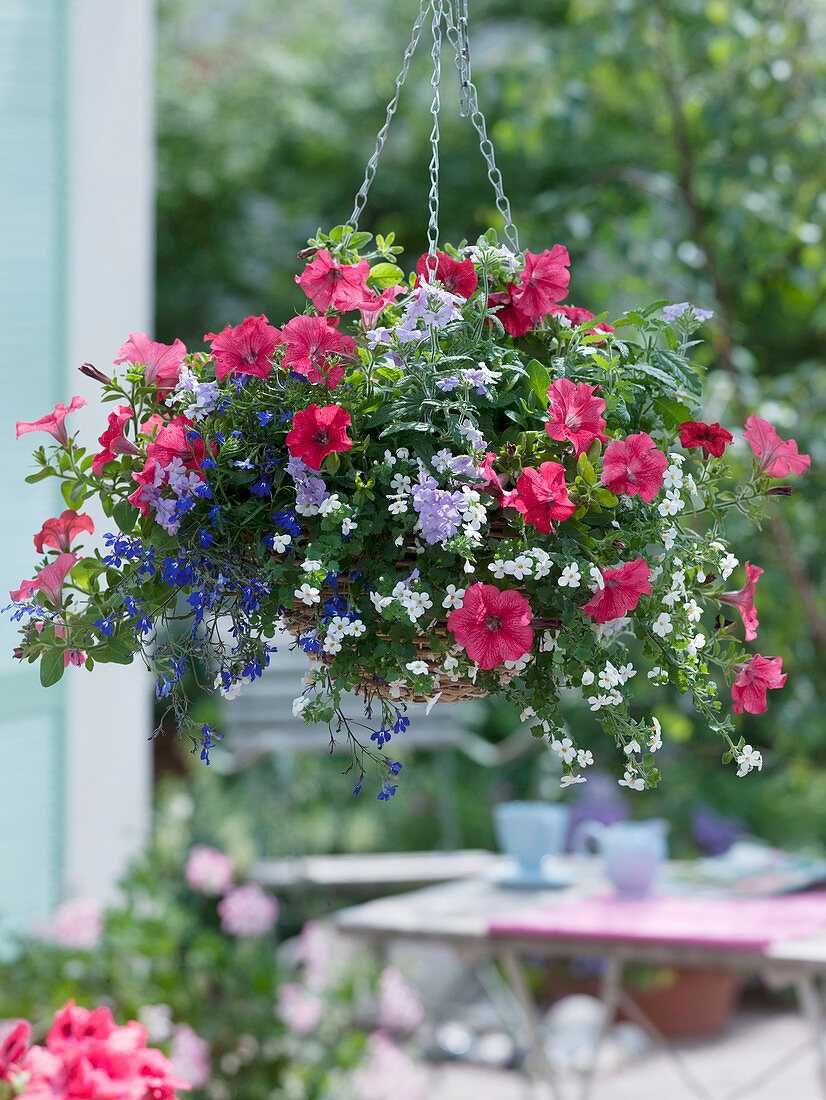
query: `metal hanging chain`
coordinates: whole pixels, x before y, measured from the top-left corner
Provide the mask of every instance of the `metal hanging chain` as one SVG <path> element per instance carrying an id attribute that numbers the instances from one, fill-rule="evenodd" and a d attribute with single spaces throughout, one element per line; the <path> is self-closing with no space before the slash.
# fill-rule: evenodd
<path id="1" fill-rule="evenodd" d="M 479 107 L 477 90 L 470 77 L 469 43 L 467 36 L 467 11 L 466 0 L 456 0 L 457 13 L 461 2 L 464 11 L 458 13 L 458 22 L 454 17 L 451 0 L 447 1 L 444 6 L 448 37 L 454 48 L 455 60 L 460 80 L 460 115 L 462 104 L 467 103 L 472 124 L 476 130 L 480 140 L 480 150 L 488 168 L 488 176 L 495 193 L 495 203 L 504 220 L 504 233 L 511 248 L 516 253 L 520 252 L 517 230 L 513 222 L 509 201 L 505 194 L 501 174 L 496 164 L 493 144 L 487 134 L 485 118 Z"/>
<path id="2" fill-rule="evenodd" d="M 353 228 L 357 228 L 359 218 L 365 206 L 371 184 L 375 176 L 378 163 L 386 141 L 390 125 L 398 107 L 402 87 L 406 79 L 412 58 L 418 44 L 423 23 L 430 6 L 430 0 L 420 0 L 419 11 L 413 26 L 410 40 L 404 52 L 402 67 L 395 80 L 395 93 L 387 105 L 385 121 L 377 136 L 374 152 L 367 163 L 363 183 L 356 196 L 353 211 L 347 224 Z"/>
<path id="3" fill-rule="evenodd" d="M 427 234 L 429 244 L 426 265 L 429 283 L 435 281 L 435 274 L 438 266 L 437 249 L 439 232 L 438 227 L 439 203 L 439 149 L 440 129 L 439 124 L 442 34 L 441 35 L 442 9 L 442 0 L 432 0 L 432 42 L 431 55 L 433 63 L 433 71 L 431 79 L 433 94 L 430 110 L 433 122 L 430 135 L 431 157 L 429 166 L 430 186 L 428 202 L 429 210 L 429 220 Z"/>

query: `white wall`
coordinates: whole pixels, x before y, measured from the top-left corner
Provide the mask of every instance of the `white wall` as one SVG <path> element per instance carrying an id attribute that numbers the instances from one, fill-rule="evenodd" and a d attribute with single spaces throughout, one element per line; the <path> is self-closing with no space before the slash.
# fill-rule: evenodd
<path id="1" fill-rule="evenodd" d="M 108 373 L 118 349 L 132 331 L 152 332 L 153 241 L 153 5 L 151 0 L 69 0 L 68 143 L 68 266 L 66 394 L 82 394 L 90 404 L 78 417 L 88 446 L 104 428 L 107 413 L 97 400 L 98 385 L 77 373 L 77 366 L 88 360 Z M 141 664 L 97 666 L 92 676 L 71 668 L 67 680 L 64 890 L 69 894 L 107 896 L 129 859 L 147 837 L 151 800 L 150 681 Z M 111 528 L 103 515 L 92 512 L 98 535 Z"/>

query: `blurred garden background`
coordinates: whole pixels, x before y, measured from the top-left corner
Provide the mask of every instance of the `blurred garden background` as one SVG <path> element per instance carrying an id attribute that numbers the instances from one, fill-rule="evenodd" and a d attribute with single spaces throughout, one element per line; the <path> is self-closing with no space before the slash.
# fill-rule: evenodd
<path id="1" fill-rule="evenodd" d="M 768 418 L 812 456 L 812 466 L 756 540 L 744 532 L 734 552 L 766 569 L 758 594 L 762 653 L 783 653 L 788 682 L 765 717 L 738 716 L 741 732 L 765 757 L 763 772 L 742 779 L 718 765 L 721 749 L 683 698 L 653 688 L 639 699 L 663 724 L 662 786 L 626 805 L 612 772 L 561 794 L 553 755 L 540 745 L 490 768 L 482 751 L 399 752 L 406 780 L 389 806 L 364 793 L 358 800 L 327 754 L 262 754 L 244 767 L 220 751 L 208 769 L 169 733 L 154 742 L 154 827 L 148 852 L 130 873 L 125 898 L 102 923 L 92 911 L 71 913 L 68 939 L 48 927 L 0 975 L 0 1013 L 44 1017 L 70 995 L 88 1003 L 107 997 L 122 1018 L 158 1004 L 210 1045 L 211 1085 L 195 1096 L 326 1097 L 360 1059 L 367 1040 L 327 1016 L 328 1030 L 296 1048 L 302 1027 L 270 1035 L 282 977 L 273 969 L 274 933 L 253 941 L 227 938 L 208 892 L 185 884 L 182 870 L 194 844 L 209 845 L 232 857 L 239 882 L 259 858 L 337 853 L 494 847 L 490 808 L 504 798 L 570 799 L 580 817 L 638 815 L 668 817 L 674 856 L 720 851 L 746 831 L 778 846 L 821 854 L 826 846 L 826 509 L 826 156 L 826 8 L 817 0 L 670 0 L 472 0 L 470 17 L 473 72 L 523 248 L 565 244 L 572 256 L 571 302 L 610 315 L 660 298 L 713 310 L 701 354 L 713 374 L 706 419 L 734 429 L 750 411 Z M 347 220 L 391 92 L 416 5 L 404 0 L 158 0 L 155 73 L 155 339 L 199 347 L 204 333 L 260 312 L 278 318 L 303 308 L 296 254 L 315 231 Z M 419 48 L 360 227 L 377 234 L 395 231 L 406 269 L 426 247 L 429 77 L 426 48 Z M 499 219 L 474 131 L 455 111 L 452 65 L 443 88 L 441 239 L 471 240 Z M 486 701 L 466 715 L 476 743 L 501 744 L 520 726 L 518 713 Z M 280 940 L 325 912 L 317 897 L 281 898 Z M 377 1003 L 372 969 L 337 976 L 334 997 L 339 1003 Z M 564 715 L 583 745 L 597 752 L 600 738 L 586 706 Z M 197 713 L 222 728 L 230 705 L 203 695 Z M 173 1034 L 163 1011 L 153 1020 L 159 1043 Z M 195 1043 L 187 1055 L 203 1067 L 204 1049 Z"/>

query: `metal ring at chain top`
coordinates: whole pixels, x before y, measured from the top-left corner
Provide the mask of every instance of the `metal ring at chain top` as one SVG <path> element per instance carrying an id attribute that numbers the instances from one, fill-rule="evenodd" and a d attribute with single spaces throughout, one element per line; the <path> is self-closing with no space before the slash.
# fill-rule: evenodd
<path id="1" fill-rule="evenodd" d="M 433 68 L 431 83 L 433 94 L 430 110 L 433 121 L 430 137 L 431 157 L 429 168 L 430 179 L 429 204 L 429 220 L 427 233 L 429 245 L 426 266 L 429 282 L 434 282 L 438 263 L 437 259 L 439 199 L 439 142 L 440 134 L 439 123 L 442 33 L 441 24 L 443 15 L 442 0 L 432 0 L 432 33 L 433 39 L 431 53 Z"/>
<path id="2" fill-rule="evenodd" d="M 487 165 L 489 178 L 495 193 L 495 203 L 504 220 L 504 233 L 513 251 L 520 253 L 517 229 L 513 223 L 509 201 L 505 195 L 501 174 L 496 164 L 493 144 L 487 134 L 485 118 L 479 107 L 477 90 L 470 77 L 469 46 L 467 40 L 462 38 L 453 15 L 452 9 L 449 3 L 445 7 L 445 13 L 448 37 L 454 48 L 455 60 L 464 89 L 466 93 L 471 121 L 480 139 L 480 150 Z M 465 21 L 464 33 L 468 26 Z M 468 56 L 463 60 L 465 51 Z"/>
<path id="3" fill-rule="evenodd" d="M 356 196 L 353 211 L 348 223 L 353 229 L 357 228 L 358 221 L 366 203 L 369 190 L 375 176 L 378 163 L 386 141 L 390 125 L 399 103 L 401 90 L 407 76 L 411 61 L 419 40 L 423 23 L 430 6 L 430 0 L 420 0 L 419 12 L 413 26 L 411 37 L 404 53 L 402 67 L 395 80 L 395 93 L 387 105 L 385 121 L 377 136 L 374 151 L 367 164 L 362 185 Z"/>

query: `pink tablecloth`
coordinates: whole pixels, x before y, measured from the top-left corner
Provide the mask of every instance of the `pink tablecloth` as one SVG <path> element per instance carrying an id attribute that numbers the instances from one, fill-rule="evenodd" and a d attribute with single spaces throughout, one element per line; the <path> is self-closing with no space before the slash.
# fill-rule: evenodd
<path id="1" fill-rule="evenodd" d="M 661 896 L 633 900 L 610 897 L 579 899 L 529 911 L 499 916 L 490 922 L 489 933 L 497 936 L 639 943 L 649 942 L 719 948 L 737 951 L 760 950 L 773 943 L 809 936 L 826 930 L 826 891 L 764 898 L 712 898 Z"/>

